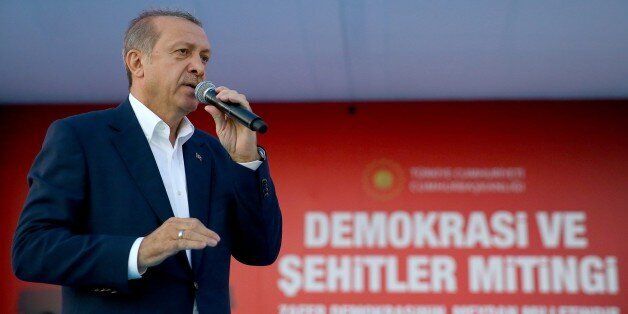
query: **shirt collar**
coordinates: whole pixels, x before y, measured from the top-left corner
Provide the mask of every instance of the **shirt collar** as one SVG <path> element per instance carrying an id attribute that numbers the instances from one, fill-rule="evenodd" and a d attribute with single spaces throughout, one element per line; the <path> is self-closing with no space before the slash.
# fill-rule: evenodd
<path id="1" fill-rule="evenodd" d="M 152 111 L 130 93 L 129 94 L 129 101 L 134 112 L 138 120 L 142 130 L 149 143 L 155 134 L 156 135 L 168 139 L 170 130 L 168 125 Z M 193 134 L 195 129 L 190 120 L 186 117 L 184 117 L 181 122 L 177 135 L 177 139 L 182 146 Z"/>

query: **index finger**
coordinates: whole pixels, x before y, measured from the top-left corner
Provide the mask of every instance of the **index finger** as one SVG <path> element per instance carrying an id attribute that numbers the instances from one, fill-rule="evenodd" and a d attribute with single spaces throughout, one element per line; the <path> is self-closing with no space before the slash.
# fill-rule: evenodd
<path id="1" fill-rule="evenodd" d="M 198 223 L 195 228 L 191 229 L 194 230 L 194 231 L 214 239 L 217 241 L 220 241 L 220 239 L 219 235 L 215 232 L 206 227 L 201 223 Z"/>
<path id="2" fill-rule="evenodd" d="M 196 232 L 219 241 L 220 238 L 217 233 L 205 227 L 201 221 L 195 218 L 179 218 L 176 223 L 177 229 L 192 230 Z"/>

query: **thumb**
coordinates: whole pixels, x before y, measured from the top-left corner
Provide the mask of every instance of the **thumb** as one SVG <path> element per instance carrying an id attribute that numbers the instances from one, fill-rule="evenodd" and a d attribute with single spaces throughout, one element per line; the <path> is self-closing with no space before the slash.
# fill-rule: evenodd
<path id="1" fill-rule="evenodd" d="M 212 117 L 216 125 L 216 130 L 218 130 L 222 129 L 226 119 L 225 115 L 218 109 L 215 107 L 211 105 L 206 105 L 204 108 L 205 111 L 209 113 Z"/>

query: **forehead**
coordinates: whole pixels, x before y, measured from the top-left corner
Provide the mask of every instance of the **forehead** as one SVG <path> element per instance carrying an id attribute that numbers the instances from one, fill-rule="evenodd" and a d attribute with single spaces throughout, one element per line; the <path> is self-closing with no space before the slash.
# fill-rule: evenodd
<path id="1" fill-rule="evenodd" d="M 152 21 L 153 25 L 160 34 L 159 38 L 155 46 L 162 46 L 166 47 L 174 44 L 178 42 L 183 42 L 197 46 L 201 48 L 201 50 L 209 50 L 210 48 L 209 42 L 203 29 L 199 26 L 190 21 L 181 18 L 160 16 L 161 17 L 155 17 Z"/>

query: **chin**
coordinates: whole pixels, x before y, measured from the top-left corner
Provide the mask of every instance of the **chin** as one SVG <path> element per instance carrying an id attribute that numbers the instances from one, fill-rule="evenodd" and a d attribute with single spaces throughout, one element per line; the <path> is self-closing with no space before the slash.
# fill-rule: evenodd
<path id="1" fill-rule="evenodd" d="M 194 98 L 193 100 L 189 99 L 182 100 L 179 104 L 178 107 L 187 114 L 192 112 L 196 110 L 198 106 L 198 101 Z"/>
<path id="2" fill-rule="evenodd" d="M 185 111 L 188 113 L 190 113 L 196 110 L 198 106 L 198 102 L 196 101 L 192 104 L 186 104 L 183 106 Z"/>

